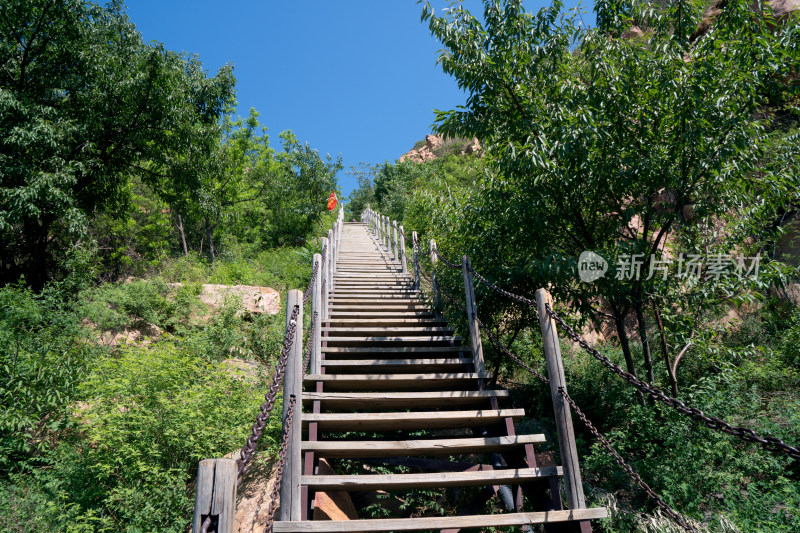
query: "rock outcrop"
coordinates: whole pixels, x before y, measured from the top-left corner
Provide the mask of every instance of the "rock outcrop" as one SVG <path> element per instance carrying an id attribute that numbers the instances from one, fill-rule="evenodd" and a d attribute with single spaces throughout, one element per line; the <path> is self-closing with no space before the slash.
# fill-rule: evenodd
<path id="1" fill-rule="evenodd" d="M 407 160 L 419 163 L 439 158 L 441 152 L 449 145 L 458 143 L 462 146 L 457 150 L 461 155 L 474 154 L 479 153 L 482 149 L 481 145 L 476 136 L 466 143 L 456 140 L 447 139 L 438 135 L 430 134 L 425 136 L 425 144 L 406 153 L 400 156 L 399 163 Z"/>
<path id="2" fill-rule="evenodd" d="M 691 41 L 695 41 L 707 33 L 709 29 L 717 19 L 727 4 L 728 0 L 712 0 L 705 12 L 702 21 L 699 23 L 697 28 L 690 37 Z M 800 0 L 768 0 L 768 3 L 772 9 L 775 20 L 780 21 L 794 13 L 800 13 Z"/>
<path id="3" fill-rule="evenodd" d="M 280 312 L 280 293 L 274 289 L 267 287 L 240 285 L 231 286 L 216 284 L 204 284 L 199 297 L 202 302 L 213 308 L 220 307 L 230 300 L 237 304 L 241 304 L 244 311 L 254 313 L 276 314 Z"/>

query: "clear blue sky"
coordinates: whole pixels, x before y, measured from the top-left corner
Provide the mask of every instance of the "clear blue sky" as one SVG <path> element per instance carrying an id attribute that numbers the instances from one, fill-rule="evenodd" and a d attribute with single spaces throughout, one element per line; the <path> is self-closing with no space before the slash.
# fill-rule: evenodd
<path id="1" fill-rule="evenodd" d="M 363 161 L 373 163 L 392 162 L 430 132 L 434 118 L 433 109 L 450 109 L 466 101 L 453 79 L 445 75 L 436 64 L 437 51 L 442 48 L 420 21 L 421 6 L 414 0 L 328 0 L 324 1 L 248 0 L 126 0 L 128 14 L 146 41 L 160 41 L 170 50 L 197 53 L 210 74 L 228 62 L 234 64 L 237 83 L 238 113 L 246 116 L 250 107 L 257 108 L 275 146 L 279 146 L 278 133 L 288 128 L 322 154 L 341 155 L 346 169 Z M 345 196 L 356 184 L 344 171 L 338 177 Z M 467 0 L 464 5 L 475 14 L 482 13 L 481 1 Z M 529 11 L 545 5 L 544 0 L 527 1 Z M 431 3 L 439 10 L 448 4 L 440 0 Z"/>

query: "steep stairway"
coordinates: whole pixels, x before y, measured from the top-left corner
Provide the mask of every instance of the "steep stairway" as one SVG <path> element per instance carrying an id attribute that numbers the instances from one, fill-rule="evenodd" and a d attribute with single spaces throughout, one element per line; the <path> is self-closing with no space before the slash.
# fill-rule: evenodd
<path id="1" fill-rule="evenodd" d="M 426 303 L 409 274 L 403 274 L 400 264 L 364 223 L 344 223 L 327 317 L 323 322 L 321 373 L 305 375 L 302 399 L 303 521 L 275 521 L 274 532 L 362 532 L 431 530 L 453 532 L 469 528 L 499 527 L 506 532 L 527 524 L 546 524 L 546 531 L 590 531 L 588 520 L 606 517 L 605 508 L 564 510 L 558 488 L 561 467 L 538 465 L 534 447 L 545 443 L 544 435 L 516 435 L 514 422 L 523 417 L 525 411 L 503 405 L 509 391 L 486 387 L 487 376 L 475 372 L 472 350 Z M 364 492 L 377 490 L 440 489 L 452 487 L 483 487 L 457 516 L 437 516 L 329 521 L 311 520 L 316 492 L 330 491 Z M 338 460 L 363 461 L 356 475 L 319 475 L 317 465 L 322 458 L 336 465 Z M 484 514 L 486 501 L 499 490 L 515 510 L 500 514 Z M 381 465 L 401 466 L 404 473 L 372 473 Z M 523 512 L 523 503 L 532 510 Z"/>

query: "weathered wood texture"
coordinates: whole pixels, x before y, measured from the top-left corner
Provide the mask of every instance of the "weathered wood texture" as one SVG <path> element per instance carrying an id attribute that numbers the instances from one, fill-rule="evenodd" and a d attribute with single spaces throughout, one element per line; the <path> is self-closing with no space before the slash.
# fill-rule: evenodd
<path id="1" fill-rule="evenodd" d="M 200 462 L 198 470 L 196 496 L 192 528 L 193 533 L 199 533 L 203 522 L 207 516 L 211 517 L 218 533 L 233 533 L 236 501 L 236 489 L 237 465 L 234 459 L 207 459 Z"/>
<path id="2" fill-rule="evenodd" d="M 303 314 L 302 309 L 303 292 L 299 290 L 290 290 L 287 299 L 287 327 L 291 318 L 292 310 L 297 306 L 298 312 L 295 327 L 295 334 L 290 352 L 288 356 L 284 379 L 284 385 L 283 420 L 287 419 L 289 412 L 289 398 L 294 395 L 298 400 L 295 405 L 294 420 L 291 430 L 284 468 L 283 478 L 280 491 L 280 520 L 300 520 L 301 509 L 300 479 L 302 466 L 301 455 L 302 402 L 300 400 L 302 393 L 302 362 L 303 358 L 302 349 Z"/>
<path id="3" fill-rule="evenodd" d="M 608 514 L 605 508 L 596 508 L 592 509 L 500 514 L 402 519 L 372 519 L 353 521 L 286 523 L 275 523 L 274 533 L 304 532 L 315 533 L 344 533 L 367 532 L 435 530 L 449 528 L 508 527 L 606 518 Z"/>
<path id="4" fill-rule="evenodd" d="M 555 321 L 550 318 L 545 309 L 545 302 L 552 306 L 552 300 L 548 292 L 544 289 L 539 289 L 535 294 L 542 335 L 552 399 L 554 408 L 560 455 L 564 464 L 565 475 L 564 480 L 569 508 L 574 509 L 585 509 L 585 499 L 582 486 L 570 407 L 559 391 L 562 386 L 566 392 L 566 386 L 560 348 Z"/>

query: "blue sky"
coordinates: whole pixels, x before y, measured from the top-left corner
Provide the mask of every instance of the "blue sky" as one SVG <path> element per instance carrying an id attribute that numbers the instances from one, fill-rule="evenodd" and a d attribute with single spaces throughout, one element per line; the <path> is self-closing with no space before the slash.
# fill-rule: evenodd
<path id="1" fill-rule="evenodd" d="M 288 128 L 321 153 L 341 154 L 346 169 L 363 161 L 373 163 L 392 162 L 430 132 L 435 109 L 450 109 L 466 101 L 453 79 L 445 75 L 436 64 L 437 51 L 442 48 L 420 21 L 421 6 L 414 0 L 328 0 L 324 1 L 230 0 L 126 0 L 128 14 L 146 41 L 159 41 L 172 50 L 198 54 L 210 74 L 228 62 L 234 64 L 237 81 L 238 113 L 246 116 L 251 106 L 259 110 L 261 122 L 268 127 L 272 143 L 279 147 L 278 133 Z M 338 177 L 345 196 L 355 186 L 354 179 L 343 172 Z M 464 3 L 473 14 L 482 12 L 482 2 L 468 0 Z M 526 2 L 527 10 L 537 9 L 546 3 L 541 0 Z M 437 11 L 448 4 L 444 1 L 434 1 Z"/>

